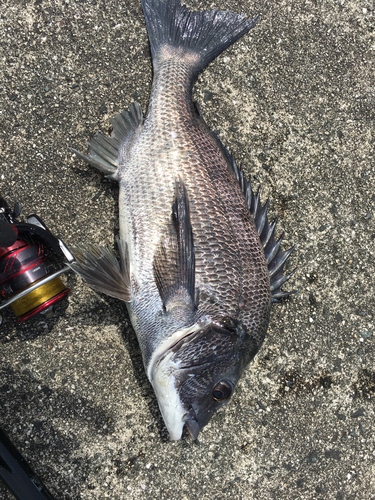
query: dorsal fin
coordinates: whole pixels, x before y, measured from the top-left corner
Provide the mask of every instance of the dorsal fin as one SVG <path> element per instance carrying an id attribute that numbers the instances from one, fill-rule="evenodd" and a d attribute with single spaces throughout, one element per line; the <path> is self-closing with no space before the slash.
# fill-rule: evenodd
<path id="1" fill-rule="evenodd" d="M 118 164 L 118 151 L 121 143 L 135 131 L 138 127 L 142 125 L 143 118 L 142 111 L 138 103 L 136 101 L 130 106 L 128 111 L 125 110 L 110 119 L 113 129 L 111 137 L 106 136 L 100 131 L 96 133 L 89 143 L 89 151 L 87 156 L 72 148 L 70 148 L 76 155 L 87 162 L 92 166 L 115 180 Z"/>
<path id="2" fill-rule="evenodd" d="M 281 291 L 282 285 L 294 274 L 295 270 L 286 276 L 284 276 L 284 265 L 295 247 L 293 247 L 286 251 L 280 250 L 283 235 L 277 241 L 275 237 L 276 218 L 271 225 L 267 218 L 268 203 L 268 199 L 262 207 L 260 199 L 260 186 L 256 195 L 253 191 L 251 185 L 251 181 L 246 179 L 242 167 L 238 167 L 233 156 L 224 148 L 231 167 L 239 183 L 246 200 L 250 212 L 254 219 L 257 230 L 264 250 L 269 272 L 271 289 L 272 302 L 277 303 L 283 298 L 288 296 L 293 292 L 285 292 Z"/>
<path id="3" fill-rule="evenodd" d="M 176 181 L 175 196 L 173 201 L 171 217 L 166 226 L 165 232 L 161 238 L 159 246 L 155 254 L 153 265 L 155 279 L 165 310 L 168 312 L 177 307 L 186 307 L 192 310 L 196 307 L 195 288 L 195 255 L 191 222 L 190 217 L 189 203 L 187 191 L 182 180 Z"/>

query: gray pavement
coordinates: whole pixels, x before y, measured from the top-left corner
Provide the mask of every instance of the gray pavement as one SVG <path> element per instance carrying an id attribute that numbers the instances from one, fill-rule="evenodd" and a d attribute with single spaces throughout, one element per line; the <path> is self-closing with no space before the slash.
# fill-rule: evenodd
<path id="1" fill-rule="evenodd" d="M 51 313 L 17 326 L 11 309 L 4 313 L 0 332 L 0 424 L 58 500 L 123 499 L 302 499 L 375 500 L 374 242 L 375 182 L 374 136 L 375 74 L 375 3 L 366 0 L 288 1 L 188 0 L 192 8 L 220 7 L 261 17 L 257 27 L 213 63 L 199 78 L 194 92 L 205 120 L 252 176 L 255 186 L 262 182 L 263 199 L 271 198 L 271 212 L 279 215 L 279 232 L 285 229 L 285 246 L 298 245 L 289 267 L 299 266 L 288 287 L 298 291 L 290 300 L 274 308 L 266 342 L 241 381 L 230 405 L 217 414 L 193 444 L 186 435 L 181 442 L 169 442 L 154 396 L 143 369 L 140 352 L 124 306 L 120 302 L 89 290 L 73 273 L 65 276 L 72 294 Z M 151 82 L 151 60 L 143 17 L 139 1 L 3 0 L 0 6 L 0 194 L 10 202 L 20 201 L 24 214 L 35 212 L 69 245 L 87 242 L 113 244 L 118 227 L 117 187 L 68 152 L 70 145 L 84 151 L 91 132 L 110 130 L 109 118 L 136 99 L 146 111 Z M 0 484 L 0 499 L 13 498 Z"/>

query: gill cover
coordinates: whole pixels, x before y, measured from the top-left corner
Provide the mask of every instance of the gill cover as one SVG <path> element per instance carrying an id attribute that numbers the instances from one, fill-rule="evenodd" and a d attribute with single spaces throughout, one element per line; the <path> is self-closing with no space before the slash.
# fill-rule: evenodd
<path id="1" fill-rule="evenodd" d="M 177 440 L 181 438 L 183 428 L 185 424 L 192 438 L 197 439 L 199 432 L 208 422 L 216 411 L 230 400 L 235 386 L 243 371 L 247 365 L 255 355 L 258 349 L 255 339 L 244 330 L 241 325 L 237 325 L 233 321 L 231 327 L 223 327 L 229 323 L 227 318 L 223 318 L 222 326 L 213 323 L 197 324 L 179 332 L 172 338 L 165 342 L 155 354 L 150 364 L 148 374 L 155 391 L 160 409 L 172 440 Z"/>

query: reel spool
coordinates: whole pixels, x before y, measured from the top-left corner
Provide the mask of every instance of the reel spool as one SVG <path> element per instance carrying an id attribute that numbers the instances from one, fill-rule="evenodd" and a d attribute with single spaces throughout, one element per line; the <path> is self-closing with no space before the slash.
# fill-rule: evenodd
<path id="1" fill-rule="evenodd" d="M 56 255 L 72 262 L 74 258 L 62 241 L 53 235 L 38 216 L 34 215 L 27 216 L 27 223 L 15 221 L 21 212 L 19 204 L 15 204 L 12 212 L 4 199 L 0 197 L 0 297 L 7 301 L 0 305 L 0 309 L 10 305 L 19 323 L 47 309 L 68 295 L 70 289 L 66 288 L 59 276 L 69 270 L 68 266 L 56 271 L 45 249 L 46 246 Z"/>

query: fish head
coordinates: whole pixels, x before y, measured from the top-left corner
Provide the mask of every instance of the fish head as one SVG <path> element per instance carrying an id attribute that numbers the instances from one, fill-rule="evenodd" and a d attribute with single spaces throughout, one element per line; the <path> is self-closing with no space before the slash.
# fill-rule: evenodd
<path id="1" fill-rule="evenodd" d="M 149 372 L 149 376 L 155 391 L 160 409 L 172 440 L 180 439 L 185 425 L 193 440 L 197 439 L 199 432 L 209 421 L 219 408 L 228 403 L 232 395 L 236 384 L 246 366 L 256 354 L 258 347 L 255 338 L 247 333 L 246 329 L 232 320 L 226 318 L 218 323 L 209 322 L 198 324 L 176 333 L 173 344 L 160 351 L 151 364 Z"/>

